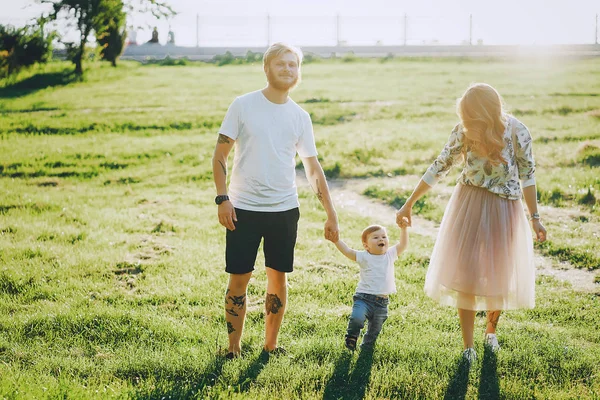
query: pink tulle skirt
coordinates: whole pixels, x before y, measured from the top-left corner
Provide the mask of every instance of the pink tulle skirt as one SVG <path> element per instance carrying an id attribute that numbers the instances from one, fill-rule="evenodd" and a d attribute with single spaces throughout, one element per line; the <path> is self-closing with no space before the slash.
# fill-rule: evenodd
<path id="1" fill-rule="evenodd" d="M 533 308 L 535 304 L 535 271 L 532 233 L 521 202 L 502 198 L 483 188 L 458 184 L 455 189 L 447 206 L 432 254 L 425 282 L 425 291 L 428 296 L 442 304 L 469 310 L 503 310 L 521 308 Z"/>

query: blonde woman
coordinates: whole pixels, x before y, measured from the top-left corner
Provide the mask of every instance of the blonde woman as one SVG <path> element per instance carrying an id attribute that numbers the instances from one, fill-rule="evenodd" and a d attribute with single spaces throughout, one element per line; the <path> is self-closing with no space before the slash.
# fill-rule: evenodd
<path id="1" fill-rule="evenodd" d="M 464 159 L 464 167 L 445 211 L 426 275 L 425 291 L 428 296 L 442 304 L 458 308 L 464 348 L 463 357 L 471 364 L 476 358 L 473 335 L 476 311 L 487 310 L 487 325 L 485 331 L 484 343 L 494 351 L 499 349 L 496 328 L 502 310 L 535 307 L 535 273 L 532 237 L 521 199 L 525 199 L 532 228 L 539 242 L 546 241 L 546 232 L 538 213 L 534 174 L 535 168 L 532 150 L 532 139 L 527 127 L 514 117 L 504 113 L 500 94 L 488 84 L 478 83 L 470 86 L 458 101 L 457 113 L 461 121 L 453 130 L 442 152 L 428 169 L 405 204 L 396 214 L 398 225 L 406 217 L 411 225 L 412 206 L 457 163 Z"/>

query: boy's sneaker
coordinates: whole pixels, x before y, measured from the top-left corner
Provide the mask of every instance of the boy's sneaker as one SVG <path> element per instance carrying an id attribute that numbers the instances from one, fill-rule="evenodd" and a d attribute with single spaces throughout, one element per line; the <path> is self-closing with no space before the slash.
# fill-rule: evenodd
<path id="1" fill-rule="evenodd" d="M 357 342 L 357 338 L 355 337 L 350 336 L 346 336 L 345 340 L 345 344 L 346 348 L 352 351 L 354 351 L 356 350 Z"/>
<path id="2" fill-rule="evenodd" d="M 477 357 L 476 352 L 473 348 L 468 348 L 464 350 L 463 355 L 463 359 L 468 362 L 469 366 L 470 366 L 475 362 Z"/>
<path id="3" fill-rule="evenodd" d="M 488 333 L 485 336 L 484 344 L 490 348 L 493 352 L 496 352 L 500 350 L 500 346 L 498 342 L 497 338 L 495 334 Z"/>

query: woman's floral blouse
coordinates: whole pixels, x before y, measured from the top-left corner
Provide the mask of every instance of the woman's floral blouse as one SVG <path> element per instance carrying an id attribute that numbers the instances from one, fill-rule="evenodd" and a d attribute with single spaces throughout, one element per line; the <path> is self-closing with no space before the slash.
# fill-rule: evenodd
<path id="1" fill-rule="evenodd" d="M 535 166 L 532 150 L 532 139 L 527 127 L 513 116 L 506 115 L 507 124 L 504 133 L 505 146 L 502 152 L 502 157 L 506 160 L 507 164 L 492 165 L 486 158 L 478 156 L 463 145 L 464 134 L 462 124 L 458 124 L 453 130 L 443 150 L 437 158 L 428 169 L 422 178 L 428 185 L 433 186 L 442 178 L 446 176 L 450 168 L 463 159 L 463 153 L 466 154 L 466 162 L 459 178 L 458 182 L 466 185 L 482 187 L 501 197 L 514 200 L 522 199 L 522 187 L 532 186 L 536 183 L 534 178 Z M 513 134 L 517 141 L 516 154 L 513 145 Z"/>

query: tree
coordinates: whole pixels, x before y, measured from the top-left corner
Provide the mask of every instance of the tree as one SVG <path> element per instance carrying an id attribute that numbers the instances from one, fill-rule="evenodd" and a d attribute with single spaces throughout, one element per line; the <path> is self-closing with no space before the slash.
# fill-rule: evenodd
<path id="1" fill-rule="evenodd" d="M 104 0 L 101 4 L 101 9 L 98 17 L 95 21 L 94 29 L 96 34 L 96 40 L 100 48 L 100 54 L 103 60 L 109 61 L 116 68 L 116 62 L 123 50 L 126 36 L 126 14 L 122 0 Z"/>
<path id="2" fill-rule="evenodd" d="M 83 75 L 83 58 L 90 34 L 95 30 L 99 30 L 104 33 L 107 30 L 106 21 L 110 21 L 113 16 L 119 14 L 116 11 L 118 1 L 110 0 L 38 0 L 43 4 L 48 4 L 52 5 L 52 10 L 49 15 L 42 17 L 46 20 L 53 21 L 61 19 L 71 22 L 71 24 L 79 33 L 79 43 L 75 44 L 72 61 L 75 65 L 75 72 L 79 75 Z M 132 13 L 144 12 L 150 12 L 157 18 L 173 15 L 174 11 L 167 4 L 157 0 L 124 0 L 127 2 L 122 3 L 128 11 Z"/>
<path id="3" fill-rule="evenodd" d="M 41 29 L 35 29 L 30 26 L 18 29 L 11 26 L 6 26 L 0 25 L 0 77 L 10 75 L 24 67 L 28 67 L 37 63 L 44 63 L 51 57 L 52 51 L 51 45 L 54 35 L 49 33 L 45 38 Z"/>

